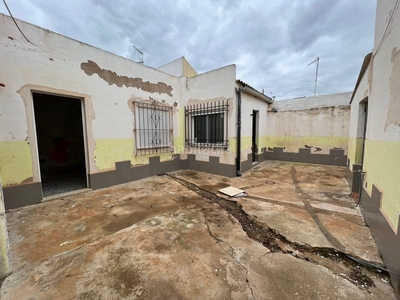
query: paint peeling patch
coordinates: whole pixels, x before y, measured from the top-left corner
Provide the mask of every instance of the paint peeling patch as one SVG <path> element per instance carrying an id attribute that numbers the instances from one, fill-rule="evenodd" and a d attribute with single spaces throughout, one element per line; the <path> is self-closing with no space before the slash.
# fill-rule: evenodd
<path id="1" fill-rule="evenodd" d="M 162 82 L 154 83 L 150 83 L 149 81 L 143 82 L 142 78 L 135 77 L 135 78 L 124 76 L 119 75 L 113 71 L 100 68 L 94 61 L 88 60 L 88 62 L 81 63 L 81 68 L 86 74 L 90 76 L 96 74 L 110 85 L 114 84 L 119 87 L 125 86 L 126 87 L 132 87 L 140 89 L 147 92 L 153 93 L 166 94 L 172 97 L 172 93 L 173 87 Z"/>
<path id="2" fill-rule="evenodd" d="M 400 95 L 400 50 L 396 47 L 393 48 L 391 56 L 392 68 L 391 76 L 389 81 L 390 99 L 385 126 L 385 132 L 389 126 L 393 124 L 399 126 L 400 126 Z"/>

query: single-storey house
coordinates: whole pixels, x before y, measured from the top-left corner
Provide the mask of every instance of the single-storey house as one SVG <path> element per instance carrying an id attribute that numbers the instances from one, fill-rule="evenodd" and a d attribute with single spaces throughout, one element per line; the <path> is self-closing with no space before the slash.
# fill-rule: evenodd
<path id="1" fill-rule="evenodd" d="M 347 158 L 341 144 L 324 144 L 324 151 L 311 153 L 309 148 L 297 149 L 297 153 L 288 153 L 284 143 L 276 144 L 275 129 L 280 127 L 279 122 L 286 121 L 285 112 L 279 108 L 271 113 L 273 99 L 237 78 L 235 64 L 200 74 L 183 57 L 166 64 L 157 69 L 141 64 L 25 22 L 17 20 L 20 27 L 33 43 L 28 42 L 20 33 L 10 17 L 0 13 L 0 70 L 0 174 L 2 181 L 6 209 L 38 203 L 64 193 L 88 188 L 97 189 L 179 169 L 192 169 L 231 177 L 240 175 L 262 160 L 275 159 L 344 165 Z M 331 117 L 325 122 L 338 122 L 336 118 Z M 323 136 L 330 133 L 319 131 L 319 135 Z M 292 131 L 288 131 L 279 135 L 290 135 Z M 313 147 L 323 146 L 316 142 Z"/>
<path id="2" fill-rule="evenodd" d="M 13 208 L 40 202 L 52 195 L 84 188 L 96 189 L 126 182 L 169 171 L 188 168 L 232 177 L 249 169 L 259 156 L 265 144 L 267 109 L 272 99 L 236 78 L 236 65 L 231 65 L 199 75 L 183 57 L 157 69 L 138 63 L 19 20 L 19 25 L 33 43 L 27 42 L 18 30 L 10 17 L 0 14 L 0 51 L 2 58 L 0 62 L 0 174 L 2 181 L 6 208 Z"/>

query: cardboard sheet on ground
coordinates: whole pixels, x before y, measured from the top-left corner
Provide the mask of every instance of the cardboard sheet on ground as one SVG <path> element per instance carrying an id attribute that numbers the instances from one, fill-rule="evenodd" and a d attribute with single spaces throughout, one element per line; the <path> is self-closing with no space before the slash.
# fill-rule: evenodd
<path id="1" fill-rule="evenodd" d="M 219 192 L 220 192 L 229 196 L 232 197 L 236 196 L 236 195 L 244 193 L 246 191 L 233 187 L 234 186 L 230 186 L 219 190 Z"/>

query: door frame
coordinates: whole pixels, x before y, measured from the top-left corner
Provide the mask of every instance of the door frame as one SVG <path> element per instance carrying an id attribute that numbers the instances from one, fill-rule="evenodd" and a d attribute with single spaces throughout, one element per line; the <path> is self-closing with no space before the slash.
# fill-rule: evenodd
<path id="1" fill-rule="evenodd" d="M 252 162 L 257 162 L 258 160 L 258 155 L 257 157 L 258 151 L 258 143 L 259 123 L 259 111 L 257 110 L 253 110 L 252 115 L 252 142 L 251 146 L 252 156 Z"/>
<path id="2" fill-rule="evenodd" d="M 363 135 L 362 137 L 363 141 L 361 153 L 361 169 L 363 172 L 364 166 L 365 147 L 366 141 L 366 136 L 368 120 L 368 97 L 366 100 L 360 103 L 360 104 L 364 106 L 364 118 L 363 131 Z"/>
<path id="3" fill-rule="evenodd" d="M 32 129 L 33 143 L 34 147 L 32 149 L 33 164 L 37 171 L 37 178 L 40 183 L 41 181 L 41 173 L 39 157 L 39 152 L 36 125 L 33 94 L 42 94 L 55 96 L 67 98 L 76 99 L 80 101 L 81 105 L 81 117 L 83 132 L 84 155 L 85 157 L 86 187 L 90 189 L 90 178 L 89 176 L 90 170 L 88 142 L 86 110 L 86 97 L 83 95 L 78 95 L 72 92 L 70 93 L 62 91 L 52 91 L 52 89 L 44 89 L 30 88 L 30 100 L 31 112 L 30 116 Z M 43 198 L 43 190 L 42 192 L 42 200 Z"/>

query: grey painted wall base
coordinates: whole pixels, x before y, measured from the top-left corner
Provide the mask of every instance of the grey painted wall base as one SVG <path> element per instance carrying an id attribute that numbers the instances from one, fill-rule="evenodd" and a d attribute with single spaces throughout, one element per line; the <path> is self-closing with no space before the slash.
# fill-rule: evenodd
<path id="1" fill-rule="evenodd" d="M 149 158 L 149 164 L 138 166 L 132 166 L 130 161 L 115 162 L 115 170 L 101 172 L 93 174 L 89 174 L 89 187 L 92 189 L 98 189 L 129 182 L 164 173 L 184 169 L 190 169 L 228 177 L 232 177 L 236 176 L 236 166 L 225 164 L 219 162 L 219 157 L 209 156 L 209 162 L 198 161 L 193 153 L 188 155 L 186 160 L 181 160 L 179 155 L 174 155 L 173 159 L 169 161 L 161 162 L 159 156 Z M 16 208 L 40 203 L 42 199 L 42 187 L 40 182 L 36 183 L 26 184 L 4 188 L 4 200 L 6 209 Z"/>
<path id="2" fill-rule="evenodd" d="M 209 162 L 207 162 L 196 160 L 195 154 L 188 154 L 187 157 L 184 168 L 181 169 L 187 169 L 199 171 L 219 175 L 229 177 L 236 177 L 236 166 L 234 165 L 224 164 L 219 162 L 219 157 L 209 156 Z"/>
<path id="3" fill-rule="evenodd" d="M 252 154 L 253 153 L 249 153 L 246 161 L 242 161 L 241 164 L 241 169 L 242 173 L 243 173 L 249 170 L 253 167 Z M 258 155 L 256 155 L 256 161 L 259 162 L 260 158 L 260 156 Z"/>
<path id="4" fill-rule="evenodd" d="M 311 153 L 310 148 L 300 148 L 298 153 L 288 152 L 284 152 L 284 147 L 275 147 L 273 151 L 266 151 L 259 156 L 264 156 L 261 160 L 277 160 L 284 161 L 305 163 L 318 164 L 338 166 L 346 166 L 347 157 L 344 153 L 344 149 L 331 149 L 329 154 L 323 154 Z"/>
<path id="5" fill-rule="evenodd" d="M 350 165 L 351 163 L 349 159 L 348 160 L 346 171 L 346 179 L 351 189 L 352 193 L 358 193 L 360 192 L 361 178 L 362 172 L 361 174 L 362 168 L 362 166 L 360 165 L 353 164 L 353 168 L 352 169 L 353 171 L 350 170 Z"/>
<path id="6" fill-rule="evenodd" d="M 149 164 L 138 166 L 132 166 L 130 161 L 115 162 L 116 169 L 111 171 L 101 172 L 89 175 L 90 181 L 90 189 L 97 189 L 111 186 L 137 180 L 156 175 L 181 169 L 180 155 L 174 155 L 174 159 L 170 161 L 160 162 L 160 157 L 158 156 L 149 158 Z"/>
<path id="7" fill-rule="evenodd" d="M 371 230 L 373 236 L 384 261 L 387 268 L 388 268 L 391 278 L 392 284 L 399 295 L 400 293 L 400 219 L 398 225 L 397 232 L 393 231 L 387 220 L 382 213 L 380 209 L 381 206 L 382 192 L 373 184 L 371 197 L 363 186 L 360 197 L 360 205 L 367 224 Z"/>
<path id="8" fill-rule="evenodd" d="M 183 169 L 187 169 L 205 172 L 228 177 L 236 177 L 236 166 L 227 164 L 220 163 L 219 157 L 210 156 L 208 162 L 196 160 L 195 154 L 188 154 L 186 160 L 181 160 L 179 154 L 169 161 L 161 162 L 159 156 L 149 158 L 149 164 L 138 166 L 132 166 L 130 161 L 115 162 L 115 170 L 101 172 L 93 174 L 89 174 L 89 187 L 92 189 L 98 189 L 141 179 L 151 176 Z M 264 147 L 260 154 L 256 154 L 256 161 L 261 162 L 268 159 L 307 163 L 312 163 L 341 166 L 346 164 L 346 157 L 343 150 L 331 150 L 329 154 L 311 154 L 309 149 L 300 149 L 298 153 L 287 153 L 283 152 L 283 148 L 274 148 L 274 151 L 267 151 Z M 22 207 L 28 205 L 40 203 L 42 199 L 42 191 L 41 182 L 37 183 L 27 184 L 4 188 L 4 196 L 6 209 Z M 241 169 L 243 173 L 249 170 L 253 167 L 252 156 L 249 152 L 247 160 L 241 162 Z"/>
<path id="9" fill-rule="evenodd" d="M 5 208 L 6 210 L 20 207 L 35 204 L 40 203 L 42 199 L 42 187 L 40 182 L 36 183 L 33 183 L 14 186 L 7 187 L 3 187 L 3 192 Z"/>
<path id="10" fill-rule="evenodd" d="M 200 171 L 223 176 L 232 177 L 236 176 L 236 170 L 235 165 L 221 164 L 218 157 L 209 156 L 209 162 L 199 161 L 196 158 L 194 154 L 188 154 L 186 160 L 181 160 L 179 155 L 174 155 L 174 159 L 170 161 L 160 162 L 160 156 L 149 158 L 149 164 L 138 166 L 132 166 L 130 161 L 117 162 L 115 170 L 90 174 L 90 187 L 93 189 L 98 189 L 141 179 L 152 176 L 183 169 L 187 169 Z"/>

